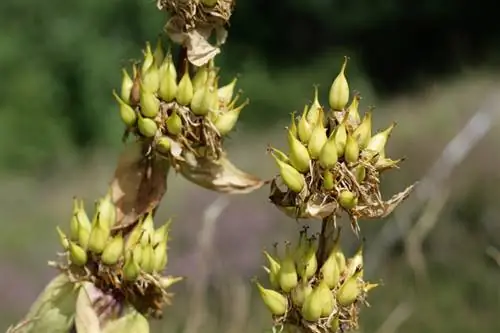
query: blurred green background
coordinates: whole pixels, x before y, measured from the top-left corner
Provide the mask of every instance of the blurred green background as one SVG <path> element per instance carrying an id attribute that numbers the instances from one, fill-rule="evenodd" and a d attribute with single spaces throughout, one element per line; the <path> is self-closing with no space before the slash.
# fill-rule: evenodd
<path id="1" fill-rule="evenodd" d="M 243 169 L 269 179 L 275 172 L 273 162 L 265 152 L 267 144 L 285 147 L 284 127 L 293 110 L 299 110 L 313 98 L 313 84 L 319 84 L 322 101 L 326 100 L 329 85 L 339 69 L 344 55 L 351 57 L 347 73 L 352 88 L 363 93 L 362 109 L 376 104 L 375 125 L 379 130 L 393 120 L 399 123 L 388 148 L 389 155 L 407 157 L 402 169 L 388 174 L 383 180 L 386 197 L 423 178 L 437 159 L 443 158 L 440 171 L 446 176 L 444 181 L 429 180 L 439 191 L 419 191 L 386 220 L 363 222 L 370 279 L 383 281 L 385 286 L 374 291 L 370 300 L 372 307 L 362 312 L 362 332 L 422 332 L 457 333 L 500 332 L 500 267 L 491 256 L 500 245 L 500 156 L 498 147 L 500 103 L 488 103 L 486 122 L 476 121 L 471 128 L 489 128 L 462 161 L 453 163 L 453 155 L 465 151 L 472 138 L 467 135 L 443 155 L 443 150 L 491 96 L 500 96 L 500 30 L 493 1 L 409 1 L 325 0 L 239 1 L 231 23 L 229 39 L 217 61 L 222 68 L 222 84 L 239 74 L 238 86 L 252 99 L 227 147 L 234 162 Z M 0 330 L 19 320 L 54 273 L 45 263 L 54 257 L 59 245 L 54 227 L 69 223 L 73 195 L 84 197 L 88 206 L 105 191 L 121 147 L 121 125 L 111 90 L 120 85 L 122 67 L 139 58 L 146 39 L 154 42 L 166 19 L 151 0 L 66 1 L 2 0 L 0 4 L 0 195 L 1 226 L 0 241 Z M 171 274 L 187 275 L 188 281 L 176 288 L 175 305 L 167 309 L 164 320 L 155 324 L 155 332 L 262 332 L 271 323 L 249 280 L 254 276 L 263 276 L 261 248 L 270 248 L 275 241 L 294 240 L 300 225 L 286 218 L 267 202 L 267 188 L 246 196 L 233 196 L 217 223 L 211 251 L 197 247 L 205 210 L 219 195 L 193 186 L 176 175 L 170 175 L 168 191 L 157 218 L 175 217 L 169 264 Z M 343 247 L 352 254 L 359 242 L 346 236 Z M 410 231 L 402 227 L 406 222 L 418 226 Z M 425 270 L 417 264 L 425 257 Z"/>

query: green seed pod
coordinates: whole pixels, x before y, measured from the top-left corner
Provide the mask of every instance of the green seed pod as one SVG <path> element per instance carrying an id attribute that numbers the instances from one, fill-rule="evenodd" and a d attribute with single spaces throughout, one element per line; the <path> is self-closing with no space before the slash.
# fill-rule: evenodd
<path id="1" fill-rule="evenodd" d="M 300 172 L 304 173 L 310 170 L 310 163 L 311 159 L 308 151 L 306 147 L 295 137 L 291 131 L 288 131 L 289 156 L 289 158 L 292 166 Z"/>
<path id="2" fill-rule="evenodd" d="M 143 51 L 144 56 L 144 60 L 142 64 L 141 70 L 141 74 L 144 74 L 154 63 L 154 58 L 150 42 L 146 42 L 146 49 L 147 50 Z"/>
<path id="3" fill-rule="evenodd" d="M 124 241 L 122 235 L 118 234 L 109 241 L 106 245 L 103 251 L 101 256 L 101 260 L 104 264 L 108 265 L 112 265 L 116 264 L 123 255 Z"/>
<path id="4" fill-rule="evenodd" d="M 183 277 L 164 276 L 161 276 L 159 282 L 160 280 L 160 284 L 163 289 L 167 289 L 168 288 L 174 284 L 183 280 Z"/>
<path id="5" fill-rule="evenodd" d="M 298 133 L 297 125 L 296 123 L 295 112 L 292 112 L 291 115 L 291 122 L 289 130 L 290 130 L 295 137 L 297 137 Z"/>
<path id="6" fill-rule="evenodd" d="M 162 43 L 161 37 L 159 37 L 157 41 L 157 43 L 155 49 L 153 53 L 154 63 L 157 66 L 155 67 L 160 67 L 162 63 L 164 60 L 165 55 Z"/>
<path id="7" fill-rule="evenodd" d="M 298 285 L 298 276 L 296 268 L 294 259 L 290 249 L 290 244 L 286 244 L 286 251 L 284 259 L 281 263 L 280 270 L 278 274 L 278 278 L 279 284 L 281 289 L 286 292 L 289 292 Z"/>
<path id="8" fill-rule="evenodd" d="M 347 137 L 344 155 L 344 158 L 347 163 L 356 163 L 358 160 L 360 151 L 358 143 L 354 137 L 350 134 L 348 134 Z"/>
<path id="9" fill-rule="evenodd" d="M 135 110 L 118 96 L 115 90 L 112 91 L 113 95 L 119 104 L 119 107 L 120 117 L 123 122 L 127 127 L 131 127 L 134 126 L 137 120 L 137 116 Z"/>
<path id="10" fill-rule="evenodd" d="M 208 81 L 207 81 L 204 86 L 194 91 L 193 98 L 192 98 L 190 106 L 192 111 L 195 115 L 203 116 L 208 114 L 210 110 L 209 107 L 211 106 L 205 102 L 209 101 L 208 100 L 207 96 L 209 95 L 209 91 L 210 87 Z"/>
<path id="11" fill-rule="evenodd" d="M 344 270 L 346 266 L 346 261 L 345 256 L 342 251 L 340 241 L 340 231 L 339 231 L 334 241 L 334 244 L 331 251 L 331 254 L 333 254 L 337 261 L 339 271 L 341 274 Z"/>
<path id="12" fill-rule="evenodd" d="M 303 305 L 301 309 L 301 313 L 303 318 L 308 321 L 315 322 L 321 317 L 323 306 L 323 299 L 320 292 L 321 290 L 317 287 L 312 290 L 309 296 L 305 298 Z"/>
<path id="13" fill-rule="evenodd" d="M 308 143 L 311 136 L 313 130 L 313 126 L 307 121 L 307 105 L 306 105 L 299 121 L 297 129 L 298 137 L 302 143 L 306 144 Z"/>
<path id="14" fill-rule="evenodd" d="M 154 64 L 153 65 L 149 67 L 149 68 L 142 76 L 141 81 L 142 79 L 142 84 L 141 89 L 143 89 L 149 92 L 154 93 L 158 92 L 160 81 L 160 72 L 158 67 Z"/>
<path id="15" fill-rule="evenodd" d="M 141 259 L 140 266 L 145 273 L 151 274 L 154 272 L 155 264 L 155 257 L 154 250 L 151 243 L 142 246 L 142 257 Z"/>
<path id="16" fill-rule="evenodd" d="M 326 134 L 326 130 L 321 123 L 322 122 L 318 122 L 317 126 L 314 129 L 309 140 L 307 148 L 311 158 L 313 159 L 317 159 L 320 155 L 321 151 L 328 139 Z"/>
<path id="17" fill-rule="evenodd" d="M 288 309 L 288 299 L 282 295 L 278 292 L 273 290 L 264 288 L 260 283 L 256 281 L 256 284 L 260 294 L 265 304 L 271 313 L 276 316 L 281 316 L 285 314 Z"/>
<path id="18" fill-rule="evenodd" d="M 337 299 L 338 303 L 342 306 L 348 306 L 355 302 L 358 297 L 361 293 L 361 289 L 358 282 L 358 278 L 357 274 L 356 274 L 346 279 L 344 283 L 339 289 L 337 293 Z"/>
<path id="19" fill-rule="evenodd" d="M 127 253 L 135 248 L 136 244 L 138 244 L 140 240 L 142 233 L 142 220 L 139 220 L 139 221 L 132 230 L 129 235 L 125 243 L 125 247 L 126 253 Z"/>
<path id="20" fill-rule="evenodd" d="M 159 228 L 155 230 L 153 237 L 153 245 L 155 245 L 155 246 L 160 243 L 164 243 L 166 244 L 168 240 L 170 228 L 173 219 L 169 219 Z"/>
<path id="21" fill-rule="evenodd" d="M 152 118 L 156 117 L 159 112 L 160 108 L 160 102 L 153 92 L 148 91 L 143 84 L 140 85 L 141 89 L 140 94 L 141 114 L 145 117 Z"/>
<path id="22" fill-rule="evenodd" d="M 112 193 L 110 188 L 107 193 L 103 198 L 99 200 L 96 207 L 96 211 L 99 215 L 99 217 L 104 224 L 109 228 L 113 227 L 116 222 L 116 208 L 112 200 Z"/>
<path id="23" fill-rule="evenodd" d="M 363 120 L 353 133 L 353 137 L 357 140 L 360 149 L 365 149 L 368 144 L 370 140 L 371 136 L 372 118 L 372 113 L 370 112 L 366 112 L 364 116 Z"/>
<path id="24" fill-rule="evenodd" d="M 126 261 L 133 252 L 133 254 L 135 260 L 138 264 L 141 263 L 142 258 L 143 248 L 141 244 L 139 243 L 133 246 L 133 248 L 129 251 L 125 252 L 125 259 Z"/>
<path id="25" fill-rule="evenodd" d="M 339 203 L 344 209 L 349 210 L 353 208 L 357 205 L 358 201 L 358 199 L 354 193 L 348 190 L 342 190 L 338 196 L 338 201 Z"/>
<path id="26" fill-rule="evenodd" d="M 72 241 L 77 241 L 79 237 L 79 227 L 87 230 L 90 232 L 91 225 L 88 217 L 84 209 L 83 202 L 75 197 L 73 199 L 73 213 L 72 218 L 70 224 L 70 237 Z"/>
<path id="27" fill-rule="evenodd" d="M 208 7 L 214 7 L 217 3 L 218 0 L 201 0 L 202 4 Z"/>
<path id="28" fill-rule="evenodd" d="M 57 232 L 59 237 L 60 242 L 63 248 L 66 250 L 69 248 L 69 242 L 68 238 L 60 228 L 61 227 L 57 226 L 56 229 Z"/>
<path id="29" fill-rule="evenodd" d="M 137 126 L 140 134 L 147 138 L 155 136 L 158 129 L 158 127 L 154 120 L 149 118 L 141 117 L 143 116 L 139 115 Z"/>
<path id="30" fill-rule="evenodd" d="M 71 263 L 77 266 L 84 266 L 86 263 L 88 259 L 86 251 L 83 248 L 71 241 L 69 243 L 69 256 Z"/>
<path id="31" fill-rule="evenodd" d="M 160 74 L 159 89 L 158 94 L 160 98 L 167 102 L 172 102 L 175 98 L 178 90 L 177 81 L 177 74 L 175 66 L 172 60 L 172 56 L 169 51 L 165 57 L 164 61 L 159 70 Z"/>
<path id="32" fill-rule="evenodd" d="M 334 136 L 331 136 L 325 143 L 322 148 L 319 155 L 319 162 L 322 167 L 326 169 L 329 169 L 334 167 L 338 161 L 337 144 L 335 140 Z"/>
<path id="33" fill-rule="evenodd" d="M 323 174 L 323 186 L 326 190 L 331 191 L 335 186 L 335 179 L 333 173 L 329 170 L 325 170 Z"/>
<path id="34" fill-rule="evenodd" d="M 248 99 L 238 107 L 230 110 L 222 114 L 215 120 L 214 125 L 219 132 L 221 136 L 227 135 L 235 126 L 239 117 L 241 111 L 245 106 L 249 104 L 249 99 Z"/>
<path id="35" fill-rule="evenodd" d="M 218 92 L 218 100 L 224 105 L 228 105 L 231 101 L 233 97 L 234 91 L 234 90 L 237 80 L 236 76 L 230 83 L 224 86 L 219 88 L 217 94 Z"/>
<path id="36" fill-rule="evenodd" d="M 130 102 L 130 98 L 132 89 L 134 83 L 132 79 L 128 73 L 125 68 L 122 68 L 122 75 L 121 92 L 120 96 L 123 101 L 127 104 L 131 103 Z"/>
<path id="37" fill-rule="evenodd" d="M 279 289 L 280 285 L 279 284 L 279 273 L 281 265 L 280 264 L 278 260 L 270 255 L 267 251 L 263 251 L 264 254 L 268 262 L 269 267 L 268 268 L 267 272 L 268 270 L 269 279 L 271 286 L 275 289 Z"/>
<path id="38" fill-rule="evenodd" d="M 353 127 L 357 127 L 360 123 L 361 121 L 358 109 L 359 107 L 359 102 L 361 98 L 359 94 L 355 94 L 351 103 L 347 110 L 348 118 L 349 122 L 355 126 Z"/>
<path id="39" fill-rule="evenodd" d="M 344 122 L 343 122 L 337 126 L 333 132 L 331 136 L 334 138 L 337 145 L 337 151 L 338 157 L 342 157 L 344 155 L 347 138 L 347 132 L 346 127 Z"/>
<path id="40" fill-rule="evenodd" d="M 159 152 L 163 154 L 169 154 L 170 152 L 171 147 L 171 143 L 169 138 L 165 136 L 163 136 L 158 138 L 157 138 L 155 142 L 155 147 L 157 150 Z"/>
<path id="41" fill-rule="evenodd" d="M 294 305 L 299 308 L 303 306 L 305 300 L 311 293 L 313 289 L 310 284 L 306 281 L 301 280 L 297 286 L 291 291 L 291 298 Z"/>
<path id="42" fill-rule="evenodd" d="M 290 162 L 290 161 L 287 155 L 281 151 L 273 147 L 269 147 L 269 148 L 273 155 L 280 160 L 285 163 L 289 164 Z"/>
<path id="43" fill-rule="evenodd" d="M 142 217 L 142 233 L 139 241 L 141 245 L 145 246 L 150 243 L 150 242 L 154 236 L 154 222 L 152 213 L 151 211 Z"/>
<path id="44" fill-rule="evenodd" d="M 307 114 L 307 120 L 309 124 L 313 125 L 317 124 L 319 120 L 324 120 L 318 118 L 323 117 L 323 111 L 318 99 L 318 86 L 314 86 L 314 99 L 312 104 Z"/>
<path id="45" fill-rule="evenodd" d="M 310 242 L 308 237 L 307 230 L 301 230 L 299 235 L 299 239 L 297 243 L 296 247 L 294 251 L 294 258 L 297 266 L 300 264 L 309 249 Z"/>
<path id="46" fill-rule="evenodd" d="M 366 169 L 363 165 L 359 164 L 351 170 L 357 181 L 359 183 L 363 182 L 363 181 L 366 177 Z"/>
<path id="47" fill-rule="evenodd" d="M 301 192 L 305 185 L 305 180 L 304 176 L 295 169 L 295 168 L 288 164 L 283 162 L 277 157 L 273 153 L 272 155 L 275 160 L 277 164 L 279 169 L 280 175 L 285 185 L 292 191 L 297 193 Z"/>
<path id="48" fill-rule="evenodd" d="M 393 122 L 388 128 L 374 135 L 369 141 L 366 147 L 366 150 L 369 151 L 376 153 L 382 154 L 384 150 L 392 131 L 396 125 L 397 124 Z"/>
<path id="49" fill-rule="evenodd" d="M 175 136 L 179 135 L 182 132 L 183 126 L 181 117 L 178 115 L 177 111 L 175 111 L 167 118 L 166 123 L 166 125 L 167 131 L 171 134 Z"/>
<path id="50" fill-rule="evenodd" d="M 140 101 L 140 88 L 141 76 L 140 72 L 137 67 L 134 63 L 133 68 L 133 74 L 132 79 L 133 77 L 133 82 L 132 91 L 131 89 L 129 104 L 134 107 L 138 105 Z"/>
<path id="51" fill-rule="evenodd" d="M 329 332 L 333 333 L 337 333 L 340 327 L 340 322 L 339 317 L 340 316 L 337 315 L 333 316 L 329 323 Z"/>
<path id="52" fill-rule="evenodd" d="M 186 69 L 178 85 L 176 100 L 180 105 L 186 106 L 190 104 L 193 98 L 193 86 L 189 75 L 189 71 L 187 69 L 187 63 L 186 65 Z"/>
<path id="53" fill-rule="evenodd" d="M 86 228 L 80 227 L 78 233 L 78 245 L 84 249 L 86 250 L 88 247 L 89 239 L 91 230 Z"/>
<path id="54" fill-rule="evenodd" d="M 131 282 L 135 281 L 139 277 L 140 271 L 140 267 L 134 254 L 131 250 L 128 255 L 126 257 L 125 262 L 123 268 L 123 277 L 125 281 L 129 281 Z"/>
<path id="55" fill-rule="evenodd" d="M 323 280 L 329 289 L 333 289 L 337 285 L 340 280 L 341 273 L 337 259 L 337 249 L 334 247 L 331 251 L 327 259 L 323 264 L 320 270 Z"/>
<path id="56" fill-rule="evenodd" d="M 346 270 L 346 274 L 347 276 L 351 276 L 355 274 L 358 271 L 363 268 L 363 244 L 360 245 L 360 246 L 353 257 L 349 259 L 347 265 Z"/>
<path id="57" fill-rule="evenodd" d="M 331 313 L 335 310 L 335 300 L 331 291 L 323 280 L 321 280 L 317 288 L 319 289 L 318 292 L 322 300 L 322 310 L 321 317 L 329 317 Z"/>
<path id="58" fill-rule="evenodd" d="M 377 171 L 382 171 L 384 170 L 398 167 L 397 164 L 403 160 L 401 159 L 393 160 L 389 158 L 381 157 L 382 158 L 378 158 L 374 166 L 375 167 Z"/>
<path id="59" fill-rule="evenodd" d="M 349 86 L 347 80 L 345 76 L 345 71 L 348 59 L 349 58 L 345 57 L 340 72 L 333 82 L 330 89 L 329 96 L 329 103 L 330 107 L 334 110 L 343 110 L 347 104 L 349 100 Z"/>
<path id="60" fill-rule="evenodd" d="M 208 65 L 203 65 L 197 69 L 196 73 L 192 81 L 194 91 L 196 91 L 204 87 L 208 78 L 208 71 L 209 73 Z"/>
<path id="61" fill-rule="evenodd" d="M 314 239 L 310 239 L 307 243 L 308 243 L 307 249 L 303 255 L 299 260 L 297 264 L 297 270 L 299 275 L 302 279 L 307 281 L 315 275 L 318 265 L 316 254 L 317 248 L 317 244 Z"/>
<path id="62" fill-rule="evenodd" d="M 167 245 L 165 242 L 161 242 L 154 248 L 153 253 L 153 271 L 157 272 L 161 272 L 166 266 L 168 261 L 167 250 Z"/>
<path id="63" fill-rule="evenodd" d="M 106 222 L 103 221 L 98 212 L 93 221 L 88 243 L 88 249 L 93 252 L 99 255 L 103 251 L 107 243 L 110 236 L 110 229 Z"/>

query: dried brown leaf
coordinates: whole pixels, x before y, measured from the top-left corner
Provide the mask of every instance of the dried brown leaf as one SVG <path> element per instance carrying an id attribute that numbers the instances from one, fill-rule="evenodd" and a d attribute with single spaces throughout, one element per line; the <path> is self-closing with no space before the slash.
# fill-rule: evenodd
<path id="1" fill-rule="evenodd" d="M 236 167 L 231 162 L 223 153 L 217 161 L 211 158 L 201 157 L 195 157 L 191 152 L 186 152 L 185 160 L 178 160 L 179 170 L 182 175 L 188 180 L 204 188 L 222 193 L 235 194 L 242 194 L 249 193 L 262 187 L 266 182 L 255 176 L 244 172 Z"/>
<path id="2" fill-rule="evenodd" d="M 153 156 L 145 158 L 145 147 L 139 142 L 135 142 L 126 146 L 119 159 L 111 185 L 112 197 L 114 202 L 117 207 L 117 223 L 115 228 L 124 228 L 135 222 L 139 216 L 147 212 L 156 208 L 166 191 L 167 187 L 166 180 L 170 166 L 167 160 L 156 158 Z"/>

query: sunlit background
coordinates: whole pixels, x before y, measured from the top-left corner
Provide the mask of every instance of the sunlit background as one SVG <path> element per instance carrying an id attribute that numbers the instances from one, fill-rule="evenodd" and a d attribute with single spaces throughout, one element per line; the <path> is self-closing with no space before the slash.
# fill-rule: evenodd
<path id="1" fill-rule="evenodd" d="M 391 157 L 407 156 L 401 169 L 387 173 L 383 180 L 386 197 L 419 180 L 422 186 L 394 214 L 382 221 L 363 221 L 361 227 L 366 238 L 367 277 L 385 284 L 370 296 L 371 308 L 362 311 L 362 332 L 455 333 L 500 332 L 500 256 L 495 249 L 500 247 L 500 135 L 499 131 L 500 99 L 500 30 L 493 1 L 432 1 L 302 0 L 239 0 L 233 17 L 227 44 L 216 60 L 221 69 L 222 84 L 239 74 L 238 85 L 252 101 L 242 114 L 238 128 L 227 144 L 231 159 L 242 169 L 268 179 L 277 171 L 265 146 L 285 147 L 285 127 L 293 110 L 301 110 L 313 97 L 313 84 L 319 84 L 322 102 L 326 103 L 328 89 L 346 54 L 350 57 L 347 73 L 352 89 L 362 92 L 362 111 L 375 104 L 375 129 L 382 129 L 392 121 L 398 122 L 387 151 Z M 121 124 L 111 90 L 120 86 L 121 68 L 139 58 L 146 39 L 154 42 L 166 19 L 151 0 L 107 0 L 65 1 L 1 0 L 0 11 L 0 330 L 19 320 L 55 272 L 46 265 L 59 248 L 55 226 L 69 224 L 73 195 L 84 197 L 88 207 L 105 192 L 121 148 Z M 205 211 L 220 196 L 194 186 L 173 173 L 168 180 L 169 190 L 156 217 L 162 222 L 173 216 L 173 238 L 169 255 L 169 273 L 189 278 L 176 288 L 175 304 L 167 309 L 163 320 L 155 324 L 152 332 L 262 332 L 270 327 L 270 319 L 250 280 L 255 275 L 264 279 L 262 248 L 271 248 L 274 241 L 295 240 L 301 225 L 285 217 L 267 201 L 268 188 L 243 196 L 232 196 L 216 223 L 216 229 L 209 245 L 201 248 L 200 235 L 206 233 Z M 360 243 L 347 235 L 342 246 L 350 255 Z"/>

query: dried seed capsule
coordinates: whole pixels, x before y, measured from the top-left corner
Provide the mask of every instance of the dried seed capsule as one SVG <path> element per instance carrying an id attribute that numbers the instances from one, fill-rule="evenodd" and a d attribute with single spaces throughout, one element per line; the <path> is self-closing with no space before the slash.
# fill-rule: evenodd
<path id="1" fill-rule="evenodd" d="M 264 302 L 264 303 L 273 315 L 280 316 L 285 314 L 288 308 L 288 299 L 282 295 L 278 292 L 273 290 L 264 288 L 260 283 L 256 281 L 256 284 L 260 294 Z"/>
<path id="2" fill-rule="evenodd" d="M 120 93 L 121 98 L 126 104 L 130 103 L 130 99 L 132 88 L 134 84 L 134 83 L 132 79 L 128 73 L 125 68 L 122 68 L 122 76 L 121 91 L 121 95 Z"/>
<path id="3" fill-rule="evenodd" d="M 222 114 L 215 120 L 214 125 L 222 136 L 226 135 L 233 129 L 236 124 L 241 111 L 245 106 L 249 104 L 249 98 L 245 102 L 238 107 L 230 110 Z"/>
<path id="4" fill-rule="evenodd" d="M 219 88 L 217 93 L 219 102 L 220 102 L 224 105 L 228 105 L 231 101 L 233 97 L 234 91 L 234 90 L 237 80 L 236 76 L 230 83 L 224 86 Z"/>
<path id="5" fill-rule="evenodd" d="M 189 71 L 187 69 L 187 62 L 186 65 L 186 69 L 178 85 L 176 100 L 179 104 L 186 106 L 190 104 L 193 98 L 193 86 L 189 75 Z"/>
<path id="6" fill-rule="evenodd" d="M 286 244 L 285 256 L 281 263 L 280 270 L 278 274 L 278 278 L 279 284 L 281 289 L 286 292 L 290 292 L 298 283 L 298 276 L 293 255 L 290 249 L 290 244 Z"/>
<path id="7" fill-rule="evenodd" d="M 163 49 L 161 37 L 159 37 L 157 41 L 157 43 L 155 49 L 153 53 L 154 63 L 157 67 L 160 67 L 163 61 L 165 56 L 164 49 Z"/>
<path id="8" fill-rule="evenodd" d="M 137 120 L 137 116 L 135 110 L 118 96 L 115 90 L 112 91 L 113 95 L 119 104 L 119 107 L 120 117 L 123 122 L 127 127 L 131 127 L 134 126 Z"/>
<path id="9" fill-rule="evenodd" d="M 376 153 L 382 154 L 384 150 L 392 131 L 396 125 L 394 121 L 388 128 L 374 135 L 369 141 L 366 147 L 366 150 L 369 151 Z"/>
<path id="10" fill-rule="evenodd" d="M 311 158 L 307 149 L 289 130 L 288 132 L 289 156 L 290 161 L 292 166 L 299 171 L 304 173 L 309 171 Z"/>
<path id="11" fill-rule="evenodd" d="M 354 193 L 348 190 L 342 190 L 339 195 L 338 197 L 338 201 L 339 203 L 344 209 L 349 210 L 353 208 L 357 205 L 358 201 L 358 199 Z"/>
<path id="12" fill-rule="evenodd" d="M 347 110 L 348 120 L 354 127 L 357 127 L 360 123 L 361 121 L 358 109 L 359 107 L 359 102 L 361 98 L 359 94 L 355 94 L 351 103 Z"/>
<path id="13" fill-rule="evenodd" d="M 351 170 L 351 171 L 355 177 L 357 182 L 360 183 L 366 178 L 366 169 L 363 165 L 359 164 L 358 165 Z"/>
<path id="14" fill-rule="evenodd" d="M 68 238 L 60 228 L 61 227 L 57 226 L 56 229 L 57 232 L 59 237 L 60 242 L 63 248 L 66 250 L 69 248 L 69 242 Z"/>
<path id="15" fill-rule="evenodd" d="M 341 273 L 337 259 L 337 250 L 334 246 L 327 259 L 323 264 L 320 270 L 323 280 L 329 289 L 333 289 L 337 285 L 340 280 Z"/>
<path id="16" fill-rule="evenodd" d="M 331 136 L 325 143 L 322 148 L 319 155 L 319 162 L 322 167 L 326 169 L 329 169 L 334 167 L 338 161 L 337 144 L 334 136 Z"/>
<path id="17" fill-rule="evenodd" d="M 119 234 L 112 238 L 105 247 L 103 251 L 101 256 L 101 260 L 104 264 L 108 265 L 112 265 L 116 264 L 123 255 L 124 241 L 122 236 L 123 235 Z"/>
<path id="18" fill-rule="evenodd" d="M 337 300 L 340 305 L 344 306 L 348 306 L 355 302 L 358 296 L 360 295 L 361 291 L 358 280 L 358 276 L 355 274 L 347 279 L 344 283 L 339 289 L 337 293 Z"/>
<path id="19" fill-rule="evenodd" d="M 323 118 L 323 111 L 318 99 L 318 86 L 314 86 L 314 99 L 312 104 L 307 114 L 307 120 L 309 124 L 314 125 L 318 123 L 318 121 L 322 121 L 324 120 L 319 117 Z"/>
<path id="20" fill-rule="evenodd" d="M 302 306 L 301 311 L 302 316 L 305 320 L 313 322 L 317 321 L 321 317 L 323 306 L 323 299 L 320 293 L 321 290 L 316 286 L 309 295 L 310 296 L 306 297 Z"/>
<path id="21" fill-rule="evenodd" d="M 113 227 L 116 222 L 116 208 L 112 200 L 112 193 L 110 188 L 107 193 L 103 198 L 99 200 L 96 207 L 96 211 L 99 215 L 100 220 L 109 228 Z"/>
<path id="22" fill-rule="evenodd" d="M 347 163 L 354 163 L 358 161 L 360 151 L 358 143 L 354 137 L 350 134 L 348 134 L 347 137 L 344 155 L 344 158 Z"/>
<path id="23" fill-rule="evenodd" d="M 123 277 L 125 281 L 131 281 L 129 282 L 135 281 L 138 277 L 140 273 L 140 267 L 134 254 L 131 250 L 127 256 L 126 255 L 125 262 L 123 268 Z"/>
<path id="24" fill-rule="evenodd" d="M 305 185 L 305 180 L 304 176 L 295 169 L 295 168 L 288 164 L 283 162 L 277 157 L 273 153 L 272 155 L 275 160 L 277 164 L 279 169 L 280 175 L 285 185 L 292 191 L 297 193 L 301 192 Z"/>
<path id="25" fill-rule="evenodd" d="M 349 58 L 345 57 L 340 72 L 333 82 L 330 89 L 329 96 L 329 101 L 330 107 L 334 110 L 343 110 L 347 104 L 349 99 L 349 86 L 347 80 L 345 76 L 345 71 L 348 59 Z"/>
<path id="26" fill-rule="evenodd" d="M 144 117 L 152 118 L 156 117 L 159 112 L 160 108 L 160 102 L 153 92 L 148 91 L 143 84 L 140 85 L 141 89 L 140 94 L 141 113 Z"/>
<path id="27" fill-rule="evenodd" d="M 158 129 L 158 127 L 154 120 L 153 120 L 149 118 L 145 118 L 140 115 L 139 116 L 137 125 L 140 134 L 147 138 L 155 136 L 156 133 Z"/>
<path id="28" fill-rule="evenodd" d="M 297 286 L 291 291 L 291 298 L 294 305 L 298 307 L 302 307 L 306 298 L 310 295 L 313 289 L 309 283 L 307 281 L 301 280 Z"/>
<path id="29" fill-rule="evenodd" d="M 155 246 L 153 253 L 153 270 L 156 272 L 161 272 L 166 266 L 168 262 L 167 246 L 166 242 L 161 242 Z"/>
<path id="30" fill-rule="evenodd" d="M 167 118 L 166 123 L 166 127 L 168 132 L 173 135 L 176 136 L 180 134 L 182 132 L 183 126 L 181 117 L 178 114 L 177 110 L 174 110 L 171 115 Z"/>
<path id="31" fill-rule="evenodd" d="M 297 269 L 300 277 L 304 280 L 308 280 L 314 276 L 316 272 L 318 264 L 316 254 L 317 248 L 317 244 L 314 239 L 310 239 L 307 243 L 308 243 L 306 250 L 299 260 L 297 265 Z"/>
<path id="32" fill-rule="evenodd" d="M 150 42 L 146 42 L 146 49 L 147 50 L 143 51 L 144 56 L 144 60 L 142 64 L 141 70 L 141 74 L 144 74 L 154 63 L 154 58 Z"/>
<path id="33" fill-rule="evenodd" d="M 81 247 L 75 243 L 71 241 L 69 243 L 69 256 L 71 263 L 77 266 L 81 266 L 85 265 L 88 259 L 86 251 Z"/>
<path id="34" fill-rule="evenodd" d="M 311 134 L 311 136 L 307 148 L 311 158 L 313 159 L 317 159 L 320 155 L 321 151 L 328 139 L 326 134 L 326 130 L 323 125 L 319 121 Z"/>
<path id="35" fill-rule="evenodd" d="M 269 278 L 271 285 L 274 289 L 278 289 L 280 287 L 279 284 L 278 276 L 280 269 L 280 264 L 278 260 L 270 255 L 267 251 L 263 251 L 263 253 L 267 260 L 269 265 L 268 270 Z"/>
<path id="36" fill-rule="evenodd" d="M 148 68 L 143 74 L 141 80 L 142 85 L 141 89 L 147 90 L 148 92 L 155 93 L 158 91 L 160 82 L 160 72 L 158 67 L 154 64 Z"/>
<path id="37" fill-rule="evenodd" d="M 88 244 L 88 249 L 94 253 L 99 254 L 103 251 L 105 246 L 107 243 L 110 236 L 110 229 L 106 223 L 100 217 L 99 213 L 97 212 L 92 224 L 92 228 L 90 234 Z"/>
<path id="38" fill-rule="evenodd" d="M 306 144 L 308 143 L 312 133 L 313 127 L 307 120 L 307 105 L 306 105 L 299 121 L 297 129 L 298 137 L 302 143 Z"/>
<path id="39" fill-rule="evenodd" d="M 169 102 L 173 101 L 175 98 L 178 90 L 177 81 L 177 74 L 175 66 L 172 60 L 172 56 L 169 51 L 166 56 L 162 65 L 159 70 L 160 74 L 159 89 L 158 94 L 164 101 Z"/>
<path id="40" fill-rule="evenodd" d="M 337 145 L 337 149 L 338 157 L 342 157 L 344 155 L 347 138 L 347 132 L 346 127 L 344 122 L 343 122 L 337 126 L 331 135 L 332 136 L 333 136 Z"/>
<path id="41" fill-rule="evenodd" d="M 318 286 L 318 293 L 319 293 L 322 300 L 322 308 L 321 317 L 329 317 L 332 312 L 334 311 L 335 307 L 335 300 L 331 291 L 323 280 L 321 280 Z"/>
<path id="42" fill-rule="evenodd" d="M 370 140 L 371 136 L 372 118 L 372 113 L 370 112 L 366 112 L 364 116 L 363 120 L 353 133 L 353 137 L 357 140 L 360 149 L 365 149 L 368 144 Z"/>
<path id="43" fill-rule="evenodd" d="M 329 170 L 325 170 L 323 174 L 323 186 L 326 190 L 330 191 L 330 190 L 334 189 L 335 185 L 335 179 L 333 173 Z"/>

